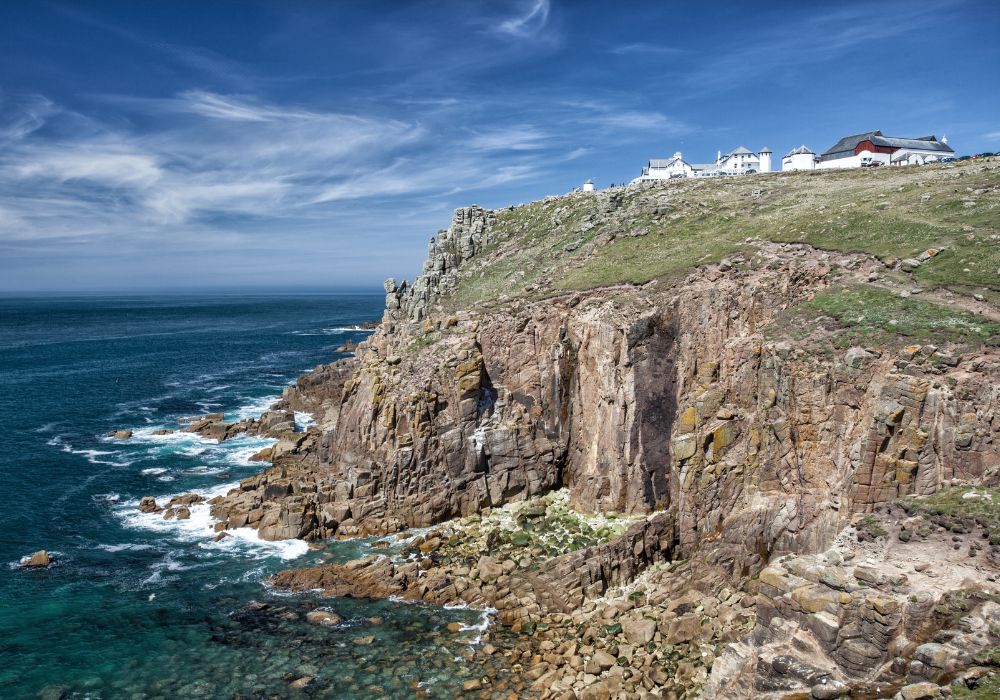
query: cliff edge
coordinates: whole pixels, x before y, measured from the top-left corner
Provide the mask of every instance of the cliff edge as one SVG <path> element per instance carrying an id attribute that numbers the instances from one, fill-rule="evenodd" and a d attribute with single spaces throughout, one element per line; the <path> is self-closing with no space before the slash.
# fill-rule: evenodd
<path id="1" fill-rule="evenodd" d="M 832 697 L 863 687 L 866 697 L 889 697 L 904 685 L 945 683 L 979 662 L 927 657 L 926 643 L 987 650 L 1000 643 L 1000 629 L 988 621 L 996 608 L 1000 547 L 991 525 L 1000 505 L 1000 165 L 991 160 L 953 165 L 672 182 L 566 195 L 496 211 L 467 207 L 431 240 L 422 274 L 411 284 L 388 280 L 383 322 L 353 357 L 317 368 L 285 392 L 280 409 L 310 410 L 318 421 L 302 440 L 272 454 L 273 465 L 212 505 L 224 527 L 252 526 L 268 539 L 379 535 L 466 518 L 457 530 L 444 524 L 437 545 L 413 548 L 422 572 L 391 560 L 284 576 L 283 586 L 346 590 L 497 607 L 503 620 L 566 652 L 537 673 L 550 697 L 692 696 L 706 686 L 706 697 Z M 617 516 L 630 524 L 604 541 L 576 546 L 493 540 L 467 522 L 500 508 L 530 510 L 558 491 L 577 518 Z M 938 546 L 941 513 L 920 504 L 957 490 L 975 495 L 948 500 L 964 537 L 981 529 L 985 542 L 962 560 L 965 577 L 919 577 L 893 543 L 922 528 L 925 547 L 946 568 L 950 549 Z M 956 594 L 980 596 L 966 608 L 983 620 L 978 641 L 933 640 L 958 623 L 943 613 L 924 625 L 919 615 Z M 631 622 L 585 640 L 547 639 L 563 618 L 579 626 L 613 608 Z M 671 659 L 659 645 L 697 644 L 713 644 L 711 653 Z M 507 551 L 494 570 L 468 542 Z M 961 506 L 987 499 L 986 515 L 965 515 Z M 695 630 L 675 622 L 700 607 Z M 900 580 L 890 569 L 906 565 L 913 581 Z M 641 601 L 611 605 L 642 589 Z"/>

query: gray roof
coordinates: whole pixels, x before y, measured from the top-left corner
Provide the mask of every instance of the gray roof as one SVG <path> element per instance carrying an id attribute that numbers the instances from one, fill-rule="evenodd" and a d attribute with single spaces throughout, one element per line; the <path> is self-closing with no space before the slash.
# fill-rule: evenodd
<path id="1" fill-rule="evenodd" d="M 760 151 L 761 154 L 768 153 L 772 153 L 772 152 L 769 148 L 765 147 Z"/>
<path id="2" fill-rule="evenodd" d="M 663 168 L 667 167 L 676 161 L 684 162 L 682 158 L 679 158 L 675 156 L 668 159 L 656 159 L 650 160 L 647 167 L 656 168 Z"/>
<path id="3" fill-rule="evenodd" d="M 784 156 L 786 158 L 794 155 L 803 154 L 810 154 L 814 155 L 816 154 L 804 145 L 801 146 L 794 149 Z"/>
<path id="4" fill-rule="evenodd" d="M 753 152 L 743 146 L 739 146 L 728 155 L 749 154 L 753 155 Z"/>
<path id="5" fill-rule="evenodd" d="M 870 140 L 874 145 L 895 148 L 908 148 L 937 151 L 944 153 L 954 153 L 953 149 L 937 140 L 935 136 L 928 136 L 913 138 L 887 137 L 877 130 L 844 137 L 822 154 L 820 159 L 825 161 L 848 157 L 852 156 L 857 145 L 863 141 Z"/>

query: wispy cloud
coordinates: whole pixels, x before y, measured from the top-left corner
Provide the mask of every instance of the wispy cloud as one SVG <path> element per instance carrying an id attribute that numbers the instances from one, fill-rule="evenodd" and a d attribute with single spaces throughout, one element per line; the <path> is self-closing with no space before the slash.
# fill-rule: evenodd
<path id="1" fill-rule="evenodd" d="M 478 189 L 527 179 L 538 175 L 539 170 L 535 164 L 527 163 L 495 166 L 486 161 L 481 161 L 465 158 L 457 158 L 427 167 L 409 159 L 401 159 L 382 169 L 353 176 L 328 187 L 317 196 L 313 203 L 335 202 L 363 197 L 375 199 L 409 194 L 437 191 L 452 195 L 471 189 Z M 455 178 L 456 171 L 462 173 L 462 178 Z"/>
<path id="2" fill-rule="evenodd" d="M 635 130 L 656 130 L 664 134 L 681 134 L 689 129 L 681 122 L 656 111 L 622 110 L 623 111 L 610 112 L 596 116 L 595 121 L 613 128 Z"/>
<path id="3" fill-rule="evenodd" d="M 537 35 L 547 24 L 550 12 L 550 0 L 531 0 L 525 12 L 517 16 L 501 21 L 496 25 L 496 29 L 499 33 L 520 38 L 532 37 Z"/>
<path id="4" fill-rule="evenodd" d="M 143 50 L 147 50 L 168 58 L 175 63 L 201 75 L 210 76 L 215 80 L 228 85 L 247 85 L 251 83 L 250 75 L 252 72 L 247 65 L 203 47 L 183 45 L 164 41 L 113 21 L 96 12 L 54 2 L 50 7 L 61 14 L 85 26 L 115 37 Z"/>
<path id="5" fill-rule="evenodd" d="M 272 106 L 257 104 L 250 98 L 237 98 L 200 91 L 189 91 L 181 94 L 175 104 L 182 110 L 207 117 L 232 121 L 269 122 L 281 119 L 306 119 L 315 117 L 315 113 L 276 108 Z"/>
<path id="6" fill-rule="evenodd" d="M 995 132 L 986 133 L 984 136 L 985 139 L 993 141 L 997 141 L 1000 140 L 1000 131 L 993 131 Z"/>
<path id="7" fill-rule="evenodd" d="M 645 54 L 676 55 L 687 53 L 682 49 L 664 45 L 639 42 L 614 46 L 608 50 L 609 53 L 617 55 Z"/>
<path id="8" fill-rule="evenodd" d="M 179 235 L 214 227 L 216 238 L 228 235 L 219 217 L 295 222 L 332 215 L 323 204 L 431 194 L 442 198 L 468 188 L 484 188 L 538 176 L 545 164 L 546 133 L 530 124 L 512 124 L 453 136 L 443 127 L 359 113 L 351 114 L 273 104 L 253 96 L 187 91 L 170 98 L 111 100 L 117 108 L 126 108 L 158 125 L 139 133 L 94 122 L 36 96 L 0 113 L 0 130 L 6 147 L 0 154 L 0 241 L 144 236 L 143 231 Z M 87 129 L 66 128 L 86 122 Z M 36 133 L 45 126 L 48 133 L 43 137 Z"/>
<path id="9" fill-rule="evenodd" d="M 5 119 L 0 121 L 0 143 L 7 141 L 15 141 L 25 137 L 42 126 L 47 118 L 54 112 L 55 106 L 50 100 L 38 95 L 32 95 L 27 97 L 18 105 L 6 115 Z M 0 108 L 4 100 L 0 99 Z M 0 98 L 4 96 L 0 92 Z"/>
<path id="10" fill-rule="evenodd" d="M 671 117 L 659 111 L 631 108 L 627 101 L 599 100 L 569 100 L 564 104 L 576 110 L 575 119 L 581 123 L 589 123 L 607 129 L 622 131 L 639 131 L 654 130 L 665 135 L 675 135 L 689 132 L 692 128 L 682 121 Z"/>
<path id="11" fill-rule="evenodd" d="M 543 131 L 531 126 L 522 125 L 508 128 L 477 133 L 469 139 L 468 143 L 471 148 L 484 151 L 500 151 L 504 150 L 517 151 L 530 151 L 544 148 L 547 136 Z"/>
<path id="12" fill-rule="evenodd" d="M 883 44 L 894 37 L 925 29 L 940 21 L 941 16 L 950 8 L 960 4 L 962 0 L 930 0 L 916 5 L 905 0 L 896 0 L 891 2 L 844 5 L 825 13 L 804 12 L 793 16 L 784 23 L 764 28 L 754 40 L 726 47 L 700 63 L 698 68 L 687 73 L 686 80 L 690 87 L 688 97 L 720 89 L 726 89 L 756 77 L 765 76 L 772 80 L 776 73 L 794 74 L 806 67 L 835 60 L 869 44 Z"/>

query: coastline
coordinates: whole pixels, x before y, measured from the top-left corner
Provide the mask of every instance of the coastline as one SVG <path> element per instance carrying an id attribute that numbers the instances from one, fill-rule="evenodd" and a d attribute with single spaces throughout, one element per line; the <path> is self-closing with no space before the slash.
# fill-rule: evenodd
<path id="1" fill-rule="evenodd" d="M 919 255 L 918 263 L 859 251 L 849 235 L 842 249 L 783 240 L 752 219 L 729 258 L 680 249 L 681 267 L 660 279 L 559 290 L 552 270 L 529 281 L 508 269 L 550 254 L 573 275 L 590 265 L 605 276 L 601 255 L 614 256 L 624 229 L 677 244 L 671 232 L 688 217 L 721 216 L 720 231 L 732 217 L 716 200 L 752 197 L 757 217 L 776 225 L 805 189 L 832 202 L 853 186 L 845 208 L 885 209 L 868 173 L 771 178 L 766 194 L 741 192 L 739 183 L 678 183 L 558 197 L 506 210 L 459 209 L 449 228 L 431 240 L 423 274 L 411 285 L 387 280 L 384 320 L 348 359 L 321 366 L 286 390 L 281 409 L 312 412 L 316 424 L 269 455 L 272 465 L 211 505 L 221 528 L 255 527 L 264 539 L 328 540 L 386 536 L 418 528 L 422 533 L 398 552 L 277 573 L 271 583 L 286 589 L 497 610 L 480 653 L 487 657 L 499 632 L 516 635 L 500 653 L 511 672 L 465 688 L 484 697 L 510 692 L 564 698 L 840 696 L 890 697 L 906 685 L 960 682 L 971 688 L 990 673 L 989 651 L 1000 636 L 986 621 L 999 610 L 996 492 L 1000 470 L 993 434 L 1000 409 L 1000 359 L 993 334 L 998 313 L 979 296 L 964 298 L 947 289 L 914 292 L 914 270 L 943 256 L 941 243 Z M 557 521 L 572 521 L 574 532 L 613 511 L 630 525 L 607 536 L 576 540 Z M 970 637 L 951 611 L 927 618 L 929 601 L 947 611 L 962 609 L 982 635 Z M 940 195 L 961 173 L 925 170 Z M 916 174 L 879 173 L 904 195 Z M 958 520 L 944 524 L 931 502 L 940 496 Z M 949 561 L 956 550 L 967 550 L 969 567 Z M 562 242 L 586 233 L 586 246 Z"/>

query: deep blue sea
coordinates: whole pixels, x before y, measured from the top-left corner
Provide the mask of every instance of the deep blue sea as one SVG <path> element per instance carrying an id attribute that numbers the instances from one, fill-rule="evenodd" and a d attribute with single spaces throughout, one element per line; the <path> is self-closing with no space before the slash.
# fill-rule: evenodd
<path id="1" fill-rule="evenodd" d="M 330 543 L 312 550 L 304 542 L 265 543 L 246 531 L 216 544 L 206 506 L 197 506 L 190 520 L 177 522 L 138 513 L 135 506 L 142 495 L 162 497 L 193 490 L 212 495 L 262 468 L 247 458 L 270 442 L 257 438 L 240 438 L 219 444 L 191 435 L 152 436 L 157 428 L 175 428 L 178 417 L 219 410 L 232 419 L 260 414 L 302 371 L 337 358 L 336 346 L 367 335 L 353 327 L 381 316 L 383 294 L 235 295 L 0 298 L 0 484 L 3 494 L 0 528 L 0 698 L 162 698 L 301 697 L 364 698 L 450 697 L 475 670 L 463 658 L 477 635 L 478 613 L 383 601 L 319 600 L 269 590 L 263 579 L 279 568 L 348 559 L 368 552 L 369 541 Z M 322 605 L 346 618 L 335 628 L 307 624 L 303 613 Z M 45 570 L 21 570 L 17 561 L 40 548 L 53 553 L 57 564 Z M 127 441 L 108 439 L 107 432 L 122 427 L 136 431 Z M 446 630 L 455 620 L 466 626 L 459 635 Z M 314 679 L 299 690 L 289 684 L 308 676 Z"/>

